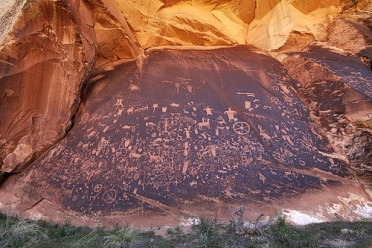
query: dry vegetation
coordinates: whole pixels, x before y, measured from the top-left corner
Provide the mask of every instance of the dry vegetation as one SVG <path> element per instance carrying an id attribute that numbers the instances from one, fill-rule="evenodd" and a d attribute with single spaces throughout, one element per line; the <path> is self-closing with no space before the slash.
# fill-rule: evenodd
<path id="1" fill-rule="evenodd" d="M 132 247 L 147 247 L 151 248 L 170 247 L 229 247 L 233 248 L 250 247 L 371 247 L 372 241 L 372 222 L 338 222 L 308 225 L 304 227 L 294 226 L 287 224 L 284 216 L 280 215 L 261 223 L 259 216 L 255 222 L 244 222 L 239 215 L 245 209 L 237 211 L 238 215 L 228 223 L 219 223 L 206 219 L 202 219 L 192 226 L 189 231 L 179 227 L 170 228 L 164 237 L 148 231 L 144 232 L 136 229 L 128 224 L 121 227 L 117 224 L 110 229 L 97 228 L 75 227 L 68 224 L 62 225 L 54 224 L 41 221 L 34 222 L 4 215 L 0 215 L 0 247 L 74 247 L 113 247 L 117 248 Z"/>

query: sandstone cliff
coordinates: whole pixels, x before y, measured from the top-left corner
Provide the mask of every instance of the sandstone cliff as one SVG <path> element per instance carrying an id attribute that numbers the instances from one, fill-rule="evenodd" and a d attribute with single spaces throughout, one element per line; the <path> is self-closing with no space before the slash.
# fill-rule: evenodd
<path id="1" fill-rule="evenodd" d="M 93 6 L 79 1 L 38 1 L 34 2 L 18 1 L 2 17 L 2 39 L 0 66 L 1 70 L 0 77 L 2 87 L 0 113 L 1 117 L 0 134 L 2 149 L 1 156 L 2 172 L 12 172 L 22 170 L 22 165 L 35 158 L 39 152 L 49 147 L 64 136 L 71 124 L 71 119 L 78 108 L 81 85 L 94 67 L 97 60 L 113 60 L 136 57 L 139 49 L 123 17 L 117 14 L 113 7 L 102 2 L 95 1 Z"/>
<path id="2" fill-rule="evenodd" d="M 109 219 L 118 211 L 137 218 L 158 215 L 185 216 L 203 211 L 225 219 L 236 204 L 246 204 L 270 213 L 273 202 L 289 208 L 300 198 L 314 202 L 309 206 L 298 203 L 296 208 L 321 213 L 323 220 L 332 220 L 334 212 L 341 218 L 371 217 L 372 118 L 371 31 L 368 27 L 371 21 L 371 4 L 367 1 L 352 2 L 333 0 L 324 1 L 278 0 L 225 1 L 203 0 L 184 1 L 68 0 L 47 1 L 3 0 L 0 10 L 0 161 L 1 171 L 0 206 L 2 210 L 61 221 L 64 215 L 76 216 L 89 215 L 86 225 L 96 218 L 101 222 L 104 215 Z"/>
<path id="3" fill-rule="evenodd" d="M 310 4 L 305 1 L 288 0 L 252 1 L 207 1 L 201 0 L 191 1 L 156 1 L 141 0 L 137 1 L 117 1 L 121 11 L 134 31 L 135 35 L 142 47 L 147 48 L 163 45 L 198 45 L 207 46 L 241 44 L 250 44 L 265 50 L 277 49 L 285 43 L 291 32 L 302 32 L 321 38 L 324 33 L 325 27 L 338 11 L 339 1 L 335 0 L 316 2 Z"/>

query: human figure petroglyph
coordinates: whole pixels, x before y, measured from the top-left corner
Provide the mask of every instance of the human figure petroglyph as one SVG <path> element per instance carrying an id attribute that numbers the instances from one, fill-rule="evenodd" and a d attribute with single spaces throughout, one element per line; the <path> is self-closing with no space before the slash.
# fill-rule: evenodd
<path id="1" fill-rule="evenodd" d="M 211 157 L 216 157 L 217 153 L 216 155 L 216 150 L 217 146 L 213 144 L 209 146 L 211 155 L 213 156 Z"/>
<path id="2" fill-rule="evenodd" d="M 190 149 L 189 143 L 187 142 L 185 142 L 184 145 L 184 154 L 182 154 L 186 157 L 187 157 Z"/>
<path id="3" fill-rule="evenodd" d="M 124 108 L 123 104 L 123 100 L 125 99 L 120 98 L 118 99 L 117 99 L 115 104 L 113 105 L 116 106 L 118 108 Z"/>
<path id="4" fill-rule="evenodd" d="M 186 87 L 186 89 L 188 92 L 189 93 L 194 93 L 194 89 L 189 83 Z"/>
<path id="5" fill-rule="evenodd" d="M 123 111 L 124 111 L 124 108 L 119 108 L 118 112 L 117 112 L 116 116 L 121 116 Z"/>
<path id="6" fill-rule="evenodd" d="M 191 132 L 189 126 L 188 128 L 184 128 L 186 139 L 190 139 L 191 137 Z"/>
<path id="7" fill-rule="evenodd" d="M 154 114 L 155 110 L 159 107 L 159 104 L 157 103 L 153 103 L 152 107 L 153 111 Z"/>
<path id="8" fill-rule="evenodd" d="M 168 134 L 169 132 L 168 133 L 169 124 L 169 120 L 167 119 L 166 118 L 164 122 L 163 120 L 163 125 L 164 123 L 163 128 L 161 131 L 162 131 L 162 134 Z"/>
<path id="9" fill-rule="evenodd" d="M 205 113 L 206 111 L 207 117 L 209 115 L 213 115 L 212 111 L 214 110 L 208 106 L 209 107 L 204 108 Z"/>
<path id="10" fill-rule="evenodd" d="M 231 110 L 233 109 L 229 107 L 227 111 L 223 112 L 228 116 L 229 122 L 236 121 L 235 114 L 236 116 L 237 112 L 233 110 Z"/>

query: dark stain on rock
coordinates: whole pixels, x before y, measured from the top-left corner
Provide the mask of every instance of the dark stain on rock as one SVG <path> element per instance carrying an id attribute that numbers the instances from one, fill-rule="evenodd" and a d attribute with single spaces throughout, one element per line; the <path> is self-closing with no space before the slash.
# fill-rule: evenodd
<path id="1" fill-rule="evenodd" d="M 311 189 L 322 188 L 322 178 L 332 175 L 334 185 L 338 180 L 351 174 L 343 161 L 328 158 L 325 154 L 334 152 L 327 140 L 313 130 L 310 119 L 305 110 L 306 106 L 297 95 L 292 81 L 278 62 L 270 57 L 258 54 L 243 47 L 206 51 L 185 51 L 163 50 L 150 53 L 144 65 L 140 82 L 133 71 L 134 63 L 123 63 L 103 72 L 99 70 L 86 85 L 83 101 L 75 119 L 75 123 L 66 139 L 43 156 L 34 166 L 31 172 L 37 186 L 52 187 L 61 192 L 62 203 L 65 208 L 86 213 L 121 211 L 129 211 L 143 206 L 143 202 L 155 206 L 152 202 L 174 207 L 184 203 L 206 197 L 241 202 L 249 200 L 268 202 L 281 197 L 296 195 Z"/>

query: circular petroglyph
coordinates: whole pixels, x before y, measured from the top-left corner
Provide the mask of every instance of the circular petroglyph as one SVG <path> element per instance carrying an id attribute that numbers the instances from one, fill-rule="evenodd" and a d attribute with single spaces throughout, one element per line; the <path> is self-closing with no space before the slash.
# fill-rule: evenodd
<path id="1" fill-rule="evenodd" d="M 272 85 L 272 89 L 276 91 L 279 91 L 279 87 L 275 85 L 273 87 Z"/>
<path id="2" fill-rule="evenodd" d="M 107 203 L 111 203 L 115 201 L 116 200 L 117 192 L 115 189 L 110 189 L 106 191 L 103 194 L 103 200 Z"/>
<path id="3" fill-rule="evenodd" d="M 96 186 L 95 184 L 94 191 L 96 193 L 97 193 L 101 191 L 103 187 L 102 184 L 97 184 Z"/>
<path id="4" fill-rule="evenodd" d="M 103 148 L 107 146 L 109 142 L 107 142 L 109 141 L 104 138 L 101 138 L 101 140 L 98 145 L 100 148 Z"/>
<path id="5" fill-rule="evenodd" d="M 233 128 L 236 133 L 240 135 L 244 135 L 248 133 L 249 133 L 250 129 L 250 126 L 245 122 L 236 122 L 235 124 L 234 122 Z"/>
<path id="6" fill-rule="evenodd" d="M 273 97 L 275 96 L 271 97 L 271 102 L 276 103 L 276 105 L 279 101 L 279 98 L 277 97 Z"/>

